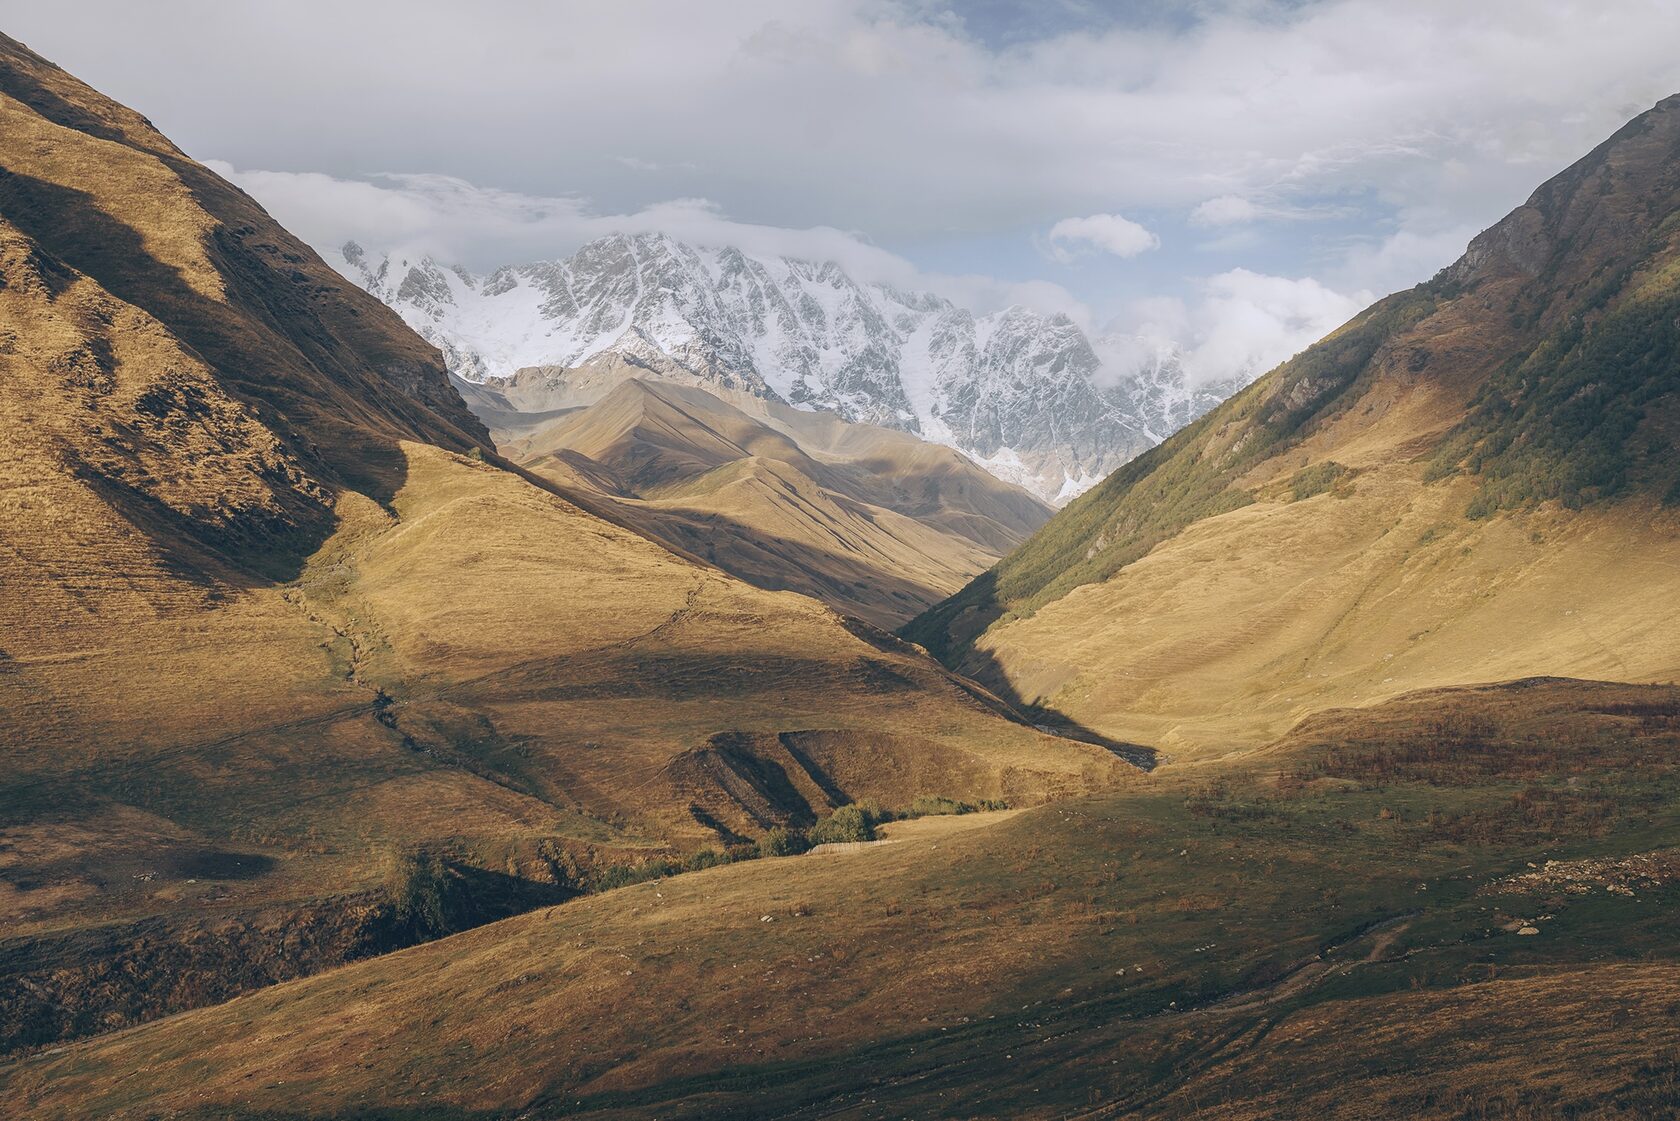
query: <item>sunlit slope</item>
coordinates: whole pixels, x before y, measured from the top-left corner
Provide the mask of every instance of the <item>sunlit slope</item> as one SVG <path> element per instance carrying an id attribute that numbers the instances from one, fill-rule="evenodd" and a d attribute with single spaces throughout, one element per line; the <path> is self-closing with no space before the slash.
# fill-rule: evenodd
<path id="1" fill-rule="evenodd" d="M 651 379 L 626 379 L 597 399 L 523 436 L 510 428 L 504 451 L 534 471 L 566 486 L 580 486 L 608 500 L 618 516 L 654 537 L 764 588 L 797 590 L 880 626 L 895 626 L 967 582 L 1044 521 L 1049 511 L 1027 494 L 990 476 L 951 449 L 930 445 L 906 434 L 811 414 L 742 394 L 724 398 L 704 390 Z M 476 404 L 488 419 L 508 425 L 508 413 Z"/>
<path id="2" fill-rule="evenodd" d="M 370 1115 L 463 1118 L 800 1116 L 927 1117 L 1205 1116 L 1210 1101 L 1238 1119 L 1277 1116 L 1304 1099 L 1330 1118 L 1461 1117 L 1468 1103 L 1551 1115 L 1662 1115 L 1680 1101 L 1670 1062 L 1680 987 L 1669 920 L 1680 886 L 1675 807 L 1678 696 L 1673 688 L 1538 680 L 1430 693 L 1314 719 L 1222 779 L 1170 770 L 1115 794 L 1006 815 L 923 821 L 859 852 L 757 861 L 608 892 L 0 1069 L 0 1083 L 18 1116 L 350 1117 Z"/>
<path id="3" fill-rule="evenodd" d="M 505 471 L 424 445 L 404 444 L 405 484 L 384 507 L 353 493 L 339 496 L 339 528 L 292 583 L 266 588 L 206 587 L 207 603 L 173 607 L 141 588 L 134 612 L 55 631 L 10 632 L 0 689 L 6 768 L 1 961 L 28 979 L 0 1009 L 6 1043 L 46 1041 L 198 1004 L 426 933 L 403 920 L 405 860 L 429 852 L 459 871 L 460 921 L 574 889 L 580 869 L 752 839 L 776 824 L 804 825 L 841 803 L 865 798 L 900 807 L 927 793 L 1025 803 L 1112 784 L 1126 767 L 1104 750 L 1052 739 L 1008 720 L 933 663 L 884 637 L 852 634 L 830 610 L 802 596 L 761 592 L 599 519 Z"/>
<path id="4" fill-rule="evenodd" d="M 1110 782 L 1123 765 L 1106 752 L 1040 735 L 912 649 L 801 596 L 758 590 L 589 511 L 488 453 L 489 437 L 447 381 L 439 356 L 374 299 L 340 279 L 241 193 L 180 153 L 145 123 L 9 40 L 0 39 L 0 567 L 0 1051 L 118 1027 L 570 894 L 589 869 L 654 853 L 735 843 L 859 797 L 899 806 L 925 793 L 1023 802 Z"/>
<path id="5" fill-rule="evenodd" d="M 1475 241 L 1460 261 L 1423 286 L 1388 298 L 1058 513 L 1027 545 L 904 631 L 946 659 L 1005 690 L 1112 734 L 1194 753 L 1256 743 L 1310 709 L 1466 679 L 1549 672 L 1661 681 L 1680 673 L 1680 516 L 1680 284 L 1680 99 L 1670 99 L 1636 120 Z"/>

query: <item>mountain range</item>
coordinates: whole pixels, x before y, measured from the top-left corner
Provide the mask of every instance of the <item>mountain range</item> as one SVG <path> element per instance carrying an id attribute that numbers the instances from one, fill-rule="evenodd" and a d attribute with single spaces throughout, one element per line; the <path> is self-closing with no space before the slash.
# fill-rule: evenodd
<path id="1" fill-rule="evenodd" d="M 0 721 L 0 1097 L 7 1117 L 491 1121 L 718 1117 L 1272 1119 L 1673 1117 L 1680 1104 L 1680 412 L 1680 96 L 1658 104 L 1548 183 L 1430 282 L 1386 299 L 1052 512 L 952 449 L 921 441 L 870 378 L 714 364 L 724 338 L 672 357 L 665 339 L 465 381 L 405 321 L 136 114 L 0 34 Z M 885 408 L 871 425 L 807 405 Z"/>
<path id="2" fill-rule="evenodd" d="M 769 829 L 805 827 L 850 801 L 906 805 L 922 795 L 1029 803 L 1059 792 L 1102 788 L 1131 766 L 1108 749 L 1045 734 L 907 644 L 801 594 L 762 590 L 652 538 L 592 491 L 510 464 L 452 385 L 440 354 L 271 219 L 252 199 L 179 151 L 140 115 L 103 97 L 14 41 L 0 40 L 0 494 L 0 1051 L 35 1046 L 154 1018 L 572 895 L 613 868 L 669 853 L 752 845 Z M 807 468 L 842 488 L 843 464 Z M 990 485 L 1036 509 L 1029 498 L 969 466 Z"/>
<path id="3" fill-rule="evenodd" d="M 1022 542 L 1049 517 L 1050 509 L 1017 487 L 995 478 L 952 449 L 891 429 L 846 422 L 828 412 L 802 410 L 746 392 L 699 388 L 645 376 L 620 381 L 605 397 L 542 423 L 543 414 L 519 413 L 489 385 L 463 387 L 470 402 L 490 423 L 505 456 L 576 495 L 588 494 L 602 511 L 671 548 L 694 555 L 761 588 L 797 590 L 889 631 L 950 594 Z"/>
<path id="4" fill-rule="evenodd" d="M 1045 501 L 1060 504 L 1210 408 L 1260 371 L 1236 371 L 1218 384 L 1190 384 L 1173 347 L 1123 335 L 1091 338 L 1064 314 L 1042 315 L 1019 306 L 979 317 L 937 295 L 853 280 L 837 263 L 749 255 L 737 249 L 687 245 L 665 234 L 619 234 L 593 241 L 565 260 L 502 267 L 481 275 L 422 256 L 372 252 L 351 241 L 327 257 L 342 273 L 396 309 L 411 326 L 441 349 L 452 372 L 467 381 L 493 385 L 524 370 L 545 370 L 558 389 L 568 371 L 595 361 L 618 360 L 656 376 L 693 385 L 743 391 L 801 408 L 828 410 L 850 421 L 896 428 L 960 449 L 998 476 L 1026 487 Z M 556 398 L 582 403 L 575 389 Z"/>

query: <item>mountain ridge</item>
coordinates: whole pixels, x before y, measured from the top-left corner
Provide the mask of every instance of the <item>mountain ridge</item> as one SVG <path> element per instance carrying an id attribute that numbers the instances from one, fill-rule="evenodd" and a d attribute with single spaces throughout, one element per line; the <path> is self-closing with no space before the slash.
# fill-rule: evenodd
<path id="1" fill-rule="evenodd" d="M 243 194 L 179 151 L 141 119 L 6 37 L 0 37 L 0 476 L 0 1051 L 38 1047 L 172 1013 L 575 895 L 621 864 L 750 846 L 772 828 L 809 825 L 847 800 L 907 805 L 922 795 L 1024 801 L 1111 783 L 1128 764 L 1102 748 L 1051 738 L 907 645 L 805 596 L 756 588 L 616 518 L 612 505 L 506 462 L 454 387 L 440 355 L 384 305 L 334 272 Z"/>
<path id="2" fill-rule="evenodd" d="M 624 522 L 680 551 L 698 556 L 760 587 L 800 591 L 889 630 L 955 589 L 1020 542 L 1048 516 L 1049 510 L 1026 493 L 986 473 L 953 449 L 927 443 L 900 431 L 844 422 L 832 414 L 803 411 L 744 392 L 710 391 L 654 377 L 622 380 L 602 398 L 503 440 L 503 453 L 538 475 L 596 492 Z"/>
<path id="3" fill-rule="evenodd" d="M 1092 340 L 1065 315 L 1041 315 L 1017 305 L 979 318 L 939 296 L 853 280 L 839 265 L 692 246 L 663 234 L 614 234 L 590 242 L 566 260 L 502 267 L 482 276 L 429 259 L 371 253 L 352 241 L 332 255 L 341 272 L 397 309 L 415 329 L 442 348 L 453 373 L 473 383 L 504 383 L 521 371 L 545 369 L 557 380 L 576 367 L 621 362 L 687 384 L 746 391 L 801 408 L 831 410 L 848 420 L 894 427 L 958 448 L 998 475 L 1059 504 L 1215 403 L 1241 383 L 1243 374 L 1210 386 L 1190 386 L 1172 348 L 1117 337 Z"/>
<path id="4" fill-rule="evenodd" d="M 1289 596 L 1343 607 L 1311 625 L 1338 628 L 1382 589 L 1393 627 L 1412 609 L 1418 631 L 1479 615 L 1475 586 L 1449 574 L 1453 555 L 1484 569 L 1501 596 L 1538 595 L 1544 570 L 1578 565 L 1618 537 L 1625 544 L 1615 564 L 1640 567 L 1638 580 L 1551 590 L 1605 632 L 1631 635 L 1621 662 L 1548 627 L 1517 637 L 1490 623 L 1464 649 L 1486 649 L 1482 663 L 1520 674 L 1586 671 L 1663 679 L 1675 662 L 1638 599 L 1668 583 L 1658 560 L 1672 544 L 1677 489 L 1676 263 L 1680 253 L 1680 99 L 1669 98 L 1633 121 L 1473 242 L 1462 259 L 1419 287 L 1387 297 L 1072 503 L 1014 555 L 905 628 L 905 635 L 990 682 L 1116 734 L 1206 740 L 1182 690 L 1209 688 L 1223 730 L 1236 720 L 1240 679 L 1279 707 L 1256 737 L 1305 712 L 1304 692 L 1330 703 L 1377 697 L 1408 682 L 1399 667 L 1418 665 L 1412 688 L 1448 684 L 1457 670 L 1432 658 L 1439 641 L 1412 640 L 1353 655 L 1308 676 L 1339 678 L 1341 693 L 1291 677 L 1335 645 L 1296 616 L 1275 615 L 1231 557 L 1295 572 Z M 1219 649 L 1244 667 L 1214 686 L 1173 655 L 1149 670 L 1118 648 L 1163 650 L 1175 643 Z M 1440 595 L 1424 604 L 1430 582 L 1416 568 L 1424 555 L 1439 563 Z M 1196 596 L 1222 604 L 1218 615 L 1196 617 Z M 1101 672 L 1132 676 L 1125 688 L 1098 683 Z M 1308 554 L 1285 557 L 1280 541 Z M 1466 651 L 1450 662 L 1475 664 Z"/>

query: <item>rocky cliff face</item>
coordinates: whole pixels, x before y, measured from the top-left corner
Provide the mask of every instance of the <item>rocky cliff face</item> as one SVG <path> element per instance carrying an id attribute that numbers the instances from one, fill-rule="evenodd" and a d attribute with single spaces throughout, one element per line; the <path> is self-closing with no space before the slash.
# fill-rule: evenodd
<path id="1" fill-rule="evenodd" d="M 1053 501 L 1065 501 L 1223 399 L 1239 384 L 1188 387 L 1175 353 L 1131 339 L 1090 337 L 1065 315 L 1043 316 L 1018 306 L 980 317 L 938 296 L 856 281 L 837 265 L 687 245 L 662 234 L 612 235 L 585 246 L 567 260 L 499 268 L 482 276 L 429 259 L 372 253 L 351 241 L 332 258 L 346 275 L 386 302 L 443 351 L 453 373 L 471 382 L 498 380 L 533 367 L 561 370 L 614 361 L 690 384 L 734 389 L 863 422 L 897 428 L 961 449 L 998 475 Z"/>

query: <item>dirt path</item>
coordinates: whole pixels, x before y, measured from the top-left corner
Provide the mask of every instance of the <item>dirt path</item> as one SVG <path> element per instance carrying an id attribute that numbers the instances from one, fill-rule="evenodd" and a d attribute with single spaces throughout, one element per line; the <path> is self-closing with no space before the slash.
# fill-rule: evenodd
<path id="1" fill-rule="evenodd" d="M 1383 959 L 1416 916 L 1415 911 L 1377 922 L 1318 955 L 1300 963 L 1279 980 L 1261 988 L 1230 994 L 1211 1003 L 1176 1014 L 1186 1022 L 1197 1022 L 1236 1013 L 1261 1012 L 1304 993 L 1325 980 Z M 1259 1021 L 1230 1025 L 1228 1030 L 1212 1032 L 1206 1044 L 1183 1056 L 1166 1075 L 1152 1082 L 1146 1090 L 1082 1113 L 1071 1114 L 1069 1118 L 1084 1121 L 1128 1115 L 1163 1100 L 1191 1080 L 1232 1061 L 1262 1042 L 1279 1021 L 1262 1016 Z M 1349 953 L 1364 944 L 1364 952 L 1356 957 Z"/>

